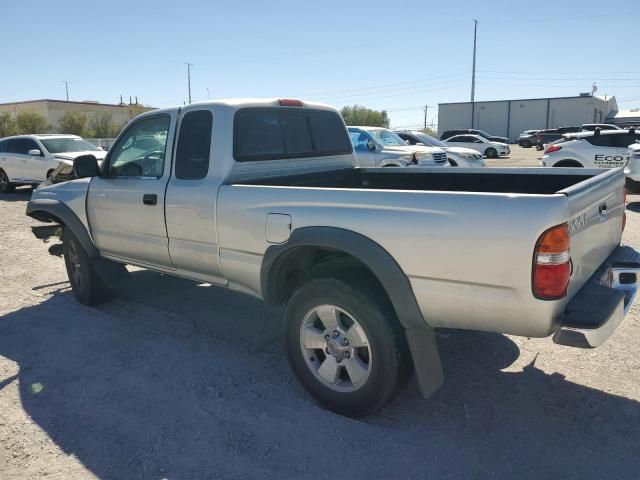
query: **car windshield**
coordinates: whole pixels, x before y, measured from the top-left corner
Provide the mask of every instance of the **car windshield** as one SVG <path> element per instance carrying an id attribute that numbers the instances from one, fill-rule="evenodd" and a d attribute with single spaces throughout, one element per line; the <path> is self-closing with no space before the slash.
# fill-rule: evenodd
<path id="1" fill-rule="evenodd" d="M 423 133 L 419 133 L 421 134 L 416 134 L 416 137 L 420 139 L 424 144 L 428 146 L 441 147 L 447 147 L 448 145 L 441 141 L 433 137 Z"/>
<path id="2" fill-rule="evenodd" d="M 366 132 L 370 134 L 377 142 L 384 146 L 407 146 L 407 143 L 403 139 L 393 132 L 389 130 L 381 129 L 366 129 Z"/>
<path id="3" fill-rule="evenodd" d="M 71 152 L 94 151 L 99 151 L 100 149 L 84 139 L 71 137 L 64 137 L 60 138 L 53 138 L 40 140 L 49 153 L 55 154 Z"/>

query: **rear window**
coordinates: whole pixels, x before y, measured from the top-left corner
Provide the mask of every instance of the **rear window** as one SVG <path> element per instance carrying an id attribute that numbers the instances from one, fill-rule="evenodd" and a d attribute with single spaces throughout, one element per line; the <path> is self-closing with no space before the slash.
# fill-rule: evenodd
<path id="1" fill-rule="evenodd" d="M 239 110 L 236 114 L 234 125 L 234 157 L 236 161 L 250 161 L 352 154 L 352 146 L 341 118 L 337 113 L 318 110 L 287 108 L 256 108 Z"/>

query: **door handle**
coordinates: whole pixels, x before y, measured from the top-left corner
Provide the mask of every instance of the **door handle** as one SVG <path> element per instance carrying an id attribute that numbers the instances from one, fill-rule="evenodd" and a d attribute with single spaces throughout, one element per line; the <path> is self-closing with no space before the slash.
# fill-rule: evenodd
<path id="1" fill-rule="evenodd" d="M 144 194 L 143 197 L 143 203 L 146 205 L 156 205 L 157 203 L 157 195 L 155 194 Z"/>

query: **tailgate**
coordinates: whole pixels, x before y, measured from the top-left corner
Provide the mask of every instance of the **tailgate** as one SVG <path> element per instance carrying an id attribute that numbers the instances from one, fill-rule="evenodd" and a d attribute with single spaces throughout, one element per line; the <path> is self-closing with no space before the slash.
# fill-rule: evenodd
<path id="1" fill-rule="evenodd" d="M 623 170 L 619 168 L 604 172 L 593 170 L 584 173 L 594 172 L 594 176 L 559 192 L 567 196 L 569 212 L 570 251 L 572 264 L 572 271 L 568 295 L 570 299 L 594 273 L 621 241 L 623 219 L 625 207 L 624 202 L 624 186 L 625 182 Z"/>

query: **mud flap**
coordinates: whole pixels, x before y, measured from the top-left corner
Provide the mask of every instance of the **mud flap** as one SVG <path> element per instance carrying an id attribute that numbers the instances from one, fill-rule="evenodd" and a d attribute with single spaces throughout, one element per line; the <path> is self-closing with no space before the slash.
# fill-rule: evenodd
<path id="1" fill-rule="evenodd" d="M 406 335 L 412 357 L 415 371 L 422 395 L 426 399 L 435 393 L 444 383 L 444 376 L 434 330 L 425 324 L 423 327 L 416 329 L 405 329 Z"/>

